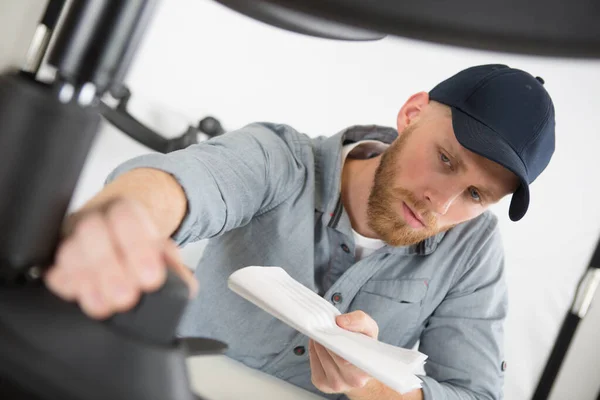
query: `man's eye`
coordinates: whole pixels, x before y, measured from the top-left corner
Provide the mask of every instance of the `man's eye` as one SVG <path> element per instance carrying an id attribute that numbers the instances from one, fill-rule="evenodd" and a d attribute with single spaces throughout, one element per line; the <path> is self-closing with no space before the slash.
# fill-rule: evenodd
<path id="1" fill-rule="evenodd" d="M 445 154 L 440 152 L 440 158 L 442 162 L 446 164 L 450 164 L 450 160 Z"/>
<path id="2" fill-rule="evenodd" d="M 474 188 L 470 188 L 469 191 L 471 198 L 476 201 L 481 201 L 481 198 L 479 192 Z"/>

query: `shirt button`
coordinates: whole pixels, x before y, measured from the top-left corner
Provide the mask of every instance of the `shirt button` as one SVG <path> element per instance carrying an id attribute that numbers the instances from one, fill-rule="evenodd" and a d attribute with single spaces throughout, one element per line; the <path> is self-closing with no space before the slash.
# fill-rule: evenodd
<path id="1" fill-rule="evenodd" d="M 341 247 L 342 248 L 344 252 L 349 253 L 350 251 L 349 247 L 345 244 L 342 244 Z"/>
<path id="2" fill-rule="evenodd" d="M 295 355 L 300 356 L 305 354 L 305 347 L 303 346 L 296 346 L 293 351 Z"/>
<path id="3" fill-rule="evenodd" d="M 506 370 L 507 366 L 507 365 L 506 361 L 503 361 L 501 365 L 501 370 L 504 371 Z"/>
<path id="4" fill-rule="evenodd" d="M 333 304 L 338 304 L 342 302 L 343 298 L 341 294 L 341 293 L 338 292 L 333 294 L 331 299 L 332 299 Z"/>

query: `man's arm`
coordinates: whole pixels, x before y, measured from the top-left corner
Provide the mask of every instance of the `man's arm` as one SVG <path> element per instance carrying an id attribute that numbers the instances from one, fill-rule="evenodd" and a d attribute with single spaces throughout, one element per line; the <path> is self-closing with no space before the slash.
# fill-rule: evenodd
<path id="1" fill-rule="evenodd" d="M 173 176 L 160 170 L 148 168 L 138 168 L 125 173 L 108 184 L 78 210 L 67 217 L 63 229 L 64 236 L 71 234 L 77 222 L 86 215 L 97 210 L 103 210 L 118 200 L 130 200 L 142 206 L 158 230 L 159 236 L 167 238 L 177 229 L 184 217 L 187 206 L 187 199 L 182 188 Z"/>
<path id="2" fill-rule="evenodd" d="M 424 400 L 430 400 L 440 398 L 451 400 L 475 399 L 496 400 L 502 398 L 504 375 L 503 365 L 504 355 L 504 323 L 508 308 L 507 289 L 504 274 L 504 254 L 500 233 L 494 221 L 475 238 L 471 252 L 468 258 L 468 264 L 456 279 L 449 291 L 426 322 L 420 341 L 419 350 L 428 356 L 425 368 L 427 375 L 422 377 Z"/>
<path id="3" fill-rule="evenodd" d="M 304 182 L 306 167 L 295 157 L 302 138 L 294 131 L 281 126 L 254 124 L 237 131 L 229 133 L 177 152 L 166 154 L 150 154 L 132 159 L 119 166 L 108 178 L 105 188 L 81 209 L 68 217 L 65 222 L 62 241 L 57 249 L 54 263 L 45 275 L 45 282 L 50 289 L 65 300 L 77 302 L 90 317 L 103 319 L 117 312 L 126 311 L 135 305 L 142 293 L 157 290 L 166 279 L 167 266 L 177 270 L 190 285 L 192 296 L 196 291 L 197 283 L 189 270 L 182 263 L 176 245 L 216 236 L 247 223 L 253 218 L 278 206 L 301 188 Z"/>
<path id="4" fill-rule="evenodd" d="M 419 389 L 403 394 L 401 394 L 391 389 L 379 381 L 372 379 L 362 388 L 347 393 L 347 397 L 351 400 L 423 400 L 423 393 L 421 389 Z"/>
<path id="5" fill-rule="evenodd" d="M 303 186 L 306 175 L 306 167 L 298 160 L 304 138 L 299 134 L 286 126 L 256 123 L 169 154 L 149 154 L 137 157 L 122 164 L 109 175 L 107 182 L 111 182 L 124 173 L 139 168 L 151 168 L 160 170 L 172 176 L 182 189 L 187 199 L 187 207 L 183 219 L 172 236 L 179 246 L 199 240 L 211 238 L 246 224 L 255 216 L 275 208 Z"/>

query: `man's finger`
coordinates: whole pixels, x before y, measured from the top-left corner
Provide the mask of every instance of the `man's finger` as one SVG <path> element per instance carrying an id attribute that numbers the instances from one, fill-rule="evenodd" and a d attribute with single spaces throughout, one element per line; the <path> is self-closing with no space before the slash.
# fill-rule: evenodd
<path id="1" fill-rule="evenodd" d="M 82 310 L 89 316 L 95 319 L 105 319 L 110 315 L 111 311 L 109 300 L 105 298 L 101 290 L 95 282 L 94 275 L 87 274 L 78 279 L 80 292 L 78 298 Z"/>
<path id="2" fill-rule="evenodd" d="M 90 276 L 95 276 L 96 288 L 102 295 L 110 312 L 119 311 L 124 311 L 132 307 L 137 301 L 137 287 L 134 276 L 124 267 L 115 248 L 108 226 L 100 214 L 92 214 L 83 222 L 88 224 L 88 233 L 76 236 L 84 255 L 83 261 L 89 270 Z"/>
<path id="3" fill-rule="evenodd" d="M 315 342 L 311 339 L 309 342 L 309 360 L 311 371 L 311 379 L 316 388 L 322 391 L 329 391 L 330 389 L 327 384 L 328 382 L 325 372 L 318 356 L 315 349 Z"/>
<path id="4" fill-rule="evenodd" d="M 345 384 L 339 369 L 337 365 L 325 347 L 315 342 L 314 345 L 315 352 L 317 355 L 321 364 L 327 379 L 327 385 L 329 388 L 331 393 L 340 393 L 347 389 L 347 385 Z"/>
<path id="5" fill-rule="evenodd" d="M 329 354 L 338 367 L 338 369 L 343 380 L 348 386 L 355 388 L 361 388 L 369 381 L 370 377 L 369 375 L 354 365 L 327 348 L 326 350 Z"/>
<path id="6" fill-rule="evenodd" d="M 353 366 L 353 364 L 352 364 L 334 352 L 326 348 L 325 348 L 336 364 L 341 371 L 342 368 L 346 368 L 349 366 Z"/>
<path id="7" fill-rule="evenodd" d="M 107 217 L 125 265 L 127 269 L 136 276 L 139 287 L 145 291 L 155 291 L 164 284 L 166 277 L 166 269 L 161 254 L 160 239 L 155 229 L 150 229 L 150 225 L 143 215 L 138 215 L 144 210 L 138 210 L 131 203 L 121 202 L 115 204 L 108 212 Z"/>
<path id="8" fill-rule="evenodd" d="M 80 251 L 73 238 L 68 238 L 61 245 L 57 252 L 55 265 L 51 266 L 45 274 L 45 281 L 48 287 L 56 294 L 65 300 L 70 301 L 74 300 L 78 293 L 78 282 L 74 273 L 78 269 L 74 267 L 79 265 L 82 258 Z M 60 264 L 61 268 L 57 268 L 56 264 Z"/>
<path id="9" fill-rule="evenodd" d="M 193 298 L 198 294 L 199 286 L 197 279 L 191 271 L 182 261 L 179 249 L 175 243 L 171 240 L 167 240 L 165 243 L 165 247 L 164 251 L 165 255 L 165 261 L 169 267 L 177 273 L 186 283 L 190 290 L 189 298 Z"/>
<path id="10" fill-rule="evenodd" d="M 379 328 L 377 324 L 369 315 L 362 311 L 358 310 L 350 313 L 340 315 L 336 317 L 336 322 L 340 327 L 350 331 L 364 334 L 377 340 Z"/>

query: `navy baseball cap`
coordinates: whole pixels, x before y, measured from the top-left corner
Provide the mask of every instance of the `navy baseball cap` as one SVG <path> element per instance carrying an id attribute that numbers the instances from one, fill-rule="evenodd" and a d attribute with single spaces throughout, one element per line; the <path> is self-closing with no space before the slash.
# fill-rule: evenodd
<path id="1" fill-rule="evenodd" d="M 555 116 L 553 102 L 544 87 L 543 78 L 535 77 L 524 71 L 499 64 L 476 66 L 463 70 L 434 87 L 429 93 L 430 99 L 449 106 L 452 111 L 452 124 L 457 139 L 462 146 L 505 167 L 519 177 L 521 182 L 511 199 L 509 214 L 511 220 L 518 221 L 524 216 L 528 209 L 530 197 L 529 186 L 548 165 L 555 149 Z"/>

